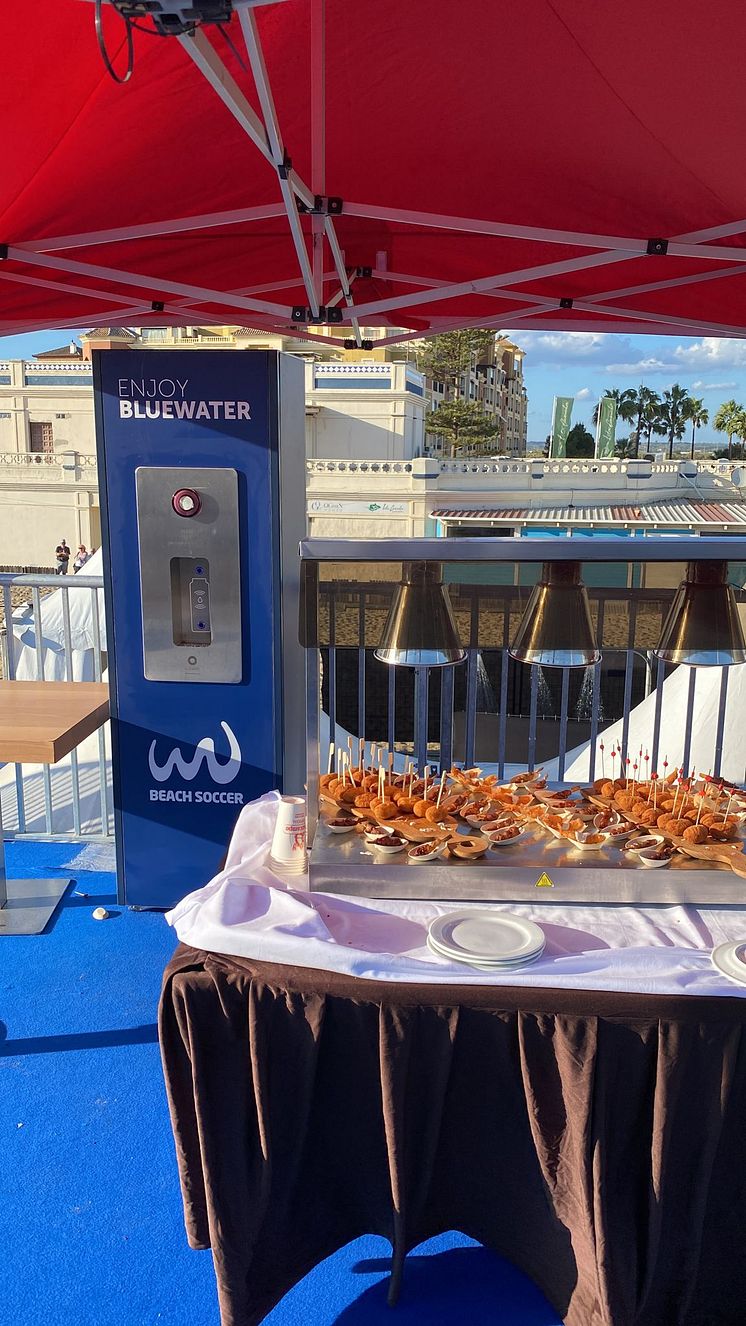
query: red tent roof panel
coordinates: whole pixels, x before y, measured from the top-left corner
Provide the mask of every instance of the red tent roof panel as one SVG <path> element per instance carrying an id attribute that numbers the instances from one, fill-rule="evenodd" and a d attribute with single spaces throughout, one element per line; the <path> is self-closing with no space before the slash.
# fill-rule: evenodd
<path id="1" fill-rule="evenodd" d="M 195 321 L 241 321 L 287 328 L 292 305 L 338 300 L 352 332 L 357 322 L 435 329 L 473 318 L 503 327 L 522 314 L 522 326 L 671 331 L 743 333 L 746 181 L 742 171 L 742 52 L 746 43 L 746 11 L 740 0 L 721 0 L 717 21 L 694 0 L 630 0 L 622 7 L 580 0 L 539 0 L 510 10 L 482 0 L 465 7 L 438 0 L 388 0 L 352 5 L 346 0 L 294 0 L 262 6 L 243 19 L 253 47 L 236 15 L 227 29 L 235 52 L 215 28 L 200 29 L 195 40 L 156 39 L 135 32 L 135 68 L 130 82 L 118 87 L 103 69 L 94 35 L 93 5 L 82 0 L 37 0 L 33 18 L 9 5 L 0 13 L 0 116 L 5 132 L 0 185 L 0 244 L 10 245 L 6 271 L 28 277 L 27 285 L 0 280 L 0 333 L 56 321 L 111 324 L 119 309 L 163 301 L 165 318 L 183 316 L 184 287 L 197 292 L 190 313 Z M 296 212 L 319 194 L 343 199 L 343 214 L 314 222 Z M 106 32 L 115 65 L 124 68 L 122 21 L 105 6 Z M 645 248 L 655 238 L 668 241 L 668 253 L 649 257 Z M 276 118 L 269 118 L 262 80 L 265 69 Z M 490 276 L 510 297 L 484 294 Z M 356 277 L 355 268 L 381 266 L 372 278 Z M 352 309 L 338 292 L 352 278 Z M 128 235 L 103 244 L 101 231 Z M 77 289 L 47 289 L 36 280 Z"/>

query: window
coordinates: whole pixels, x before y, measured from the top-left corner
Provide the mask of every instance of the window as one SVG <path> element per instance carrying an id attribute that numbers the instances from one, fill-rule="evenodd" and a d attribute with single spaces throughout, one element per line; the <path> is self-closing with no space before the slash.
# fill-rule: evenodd
<path id="1" fill-rule="evenodd" d="M 53 450 L 53 426 L 51 422 L 30 422 L 30 451 L 33 453 L 51 453 Z"/>

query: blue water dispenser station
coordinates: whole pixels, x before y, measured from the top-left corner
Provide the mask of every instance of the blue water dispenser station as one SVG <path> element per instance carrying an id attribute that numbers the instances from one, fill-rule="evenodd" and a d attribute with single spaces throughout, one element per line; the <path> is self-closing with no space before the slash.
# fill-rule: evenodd
<path id="1" fill-rule="evenodd" d="M 241 807 L 270 788 L 302 793 L 305 775 L 304 656 L 298 642 L 299 541 L 305 530 L 304 364 L 274 351 L 95 351 L 93 367 L 101 498 L 112 723 L 113 782 L 119 901 L 138 907 L 167 907 L 208 880 L 218 869 Z"/>

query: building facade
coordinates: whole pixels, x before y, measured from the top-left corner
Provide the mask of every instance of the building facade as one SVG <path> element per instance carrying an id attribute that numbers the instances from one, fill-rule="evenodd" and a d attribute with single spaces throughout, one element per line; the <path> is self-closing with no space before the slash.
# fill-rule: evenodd
<path id="1" fill-rule="evenodd" d="M 619 460 L 448 460 L 426 457 L 407 462 L 308 460 L 307 507 L 309 534 L 324 537 L 375 538 L 479 536 L 484 535 L 518 538 L 530 535 L 545 537 L 612 535 L 628 538 L 645 537 L 648 533 L 673 535 L 746 533 L 746 467 L 723 462 Z"/>
<path id="2" fill-rule="evenodd" d="M 500 426 L 498 436 L 488 444 L 459 448 L 461 458 L 484 453 L 509 456 L 522 456 L 526 454 L 527 436 L 527 393 L 523 376 L 524 351 L 506 338 L 496 335 L 491 344 L 470 362 L 461 374 L 457 386 L 426 376 L 425 385 L 430 409 L 437 410 L 438 406 L 456 398 L 479 405 L 486 416 Z M 443 457 L 450 451 L 437 434 L 429 432 L 426 447 L 428 454 Z M 425 340 L 416 343 L 422 350 L 426 344 Z"/>
<path id="3" fill-rule="evenodd" d="M 524 352 L 512 342 L 504 338 L 499 338 L 497 342 L 497 357 L 501 365 L 501 413 L 505 423 L 505 454 L 512 456 L 525 456 L 527 447 L 528 399 L 523 373 Z"/>
<path id="4" fill-rule="evenodd" d="M 55 547 L 63 536 L 70 545 L 100 546 L 100 514 L 96 474 L 91 349 L 173 347 L 189 349 L 223 348 L 272 349 L 301 353 L 306 361 L 306 437 L 308 458 L 350 459 L 362 454 L 381 462 L 412 460 L 423 453 L 425 402 L 423 377 L 411 363 L 374 360 L 317 359 L 317 347 L 285 337 L 249 332 L 238 336 L 233 329 L 144 329 L 104 328 L 83 338 L 83 346 L 64 347 L 30 361 L 0 361 L 0 566 L 53 566 Z"/>

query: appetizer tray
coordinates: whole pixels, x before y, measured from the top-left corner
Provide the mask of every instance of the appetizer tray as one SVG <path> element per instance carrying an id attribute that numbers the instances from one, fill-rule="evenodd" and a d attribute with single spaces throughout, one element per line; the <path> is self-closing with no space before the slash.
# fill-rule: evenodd
<path id="1" fill-rule="evenodd" d="M 477 770 L 452 770 L 431 786 L 412 771 L 408 779 L 379 770 L 369 775 L 363 765 L 339 779 L 328 773 L 320 788 L 319 815 L 309 860 L 310 888 L 316 891 L 385 898 L 595 904 L 742 906 L 746 901 L 746 792 L 703 780 L 698 792 L 694 780 L 623 781 L 585 788 L 550 785 L 536 773 L 518 775 L 513 783 L 500 785 Z M 664 807 L 673 804 L 669 825 L 654 822 Z M 393 846 L 384 845 L 393 832 Z"/>

